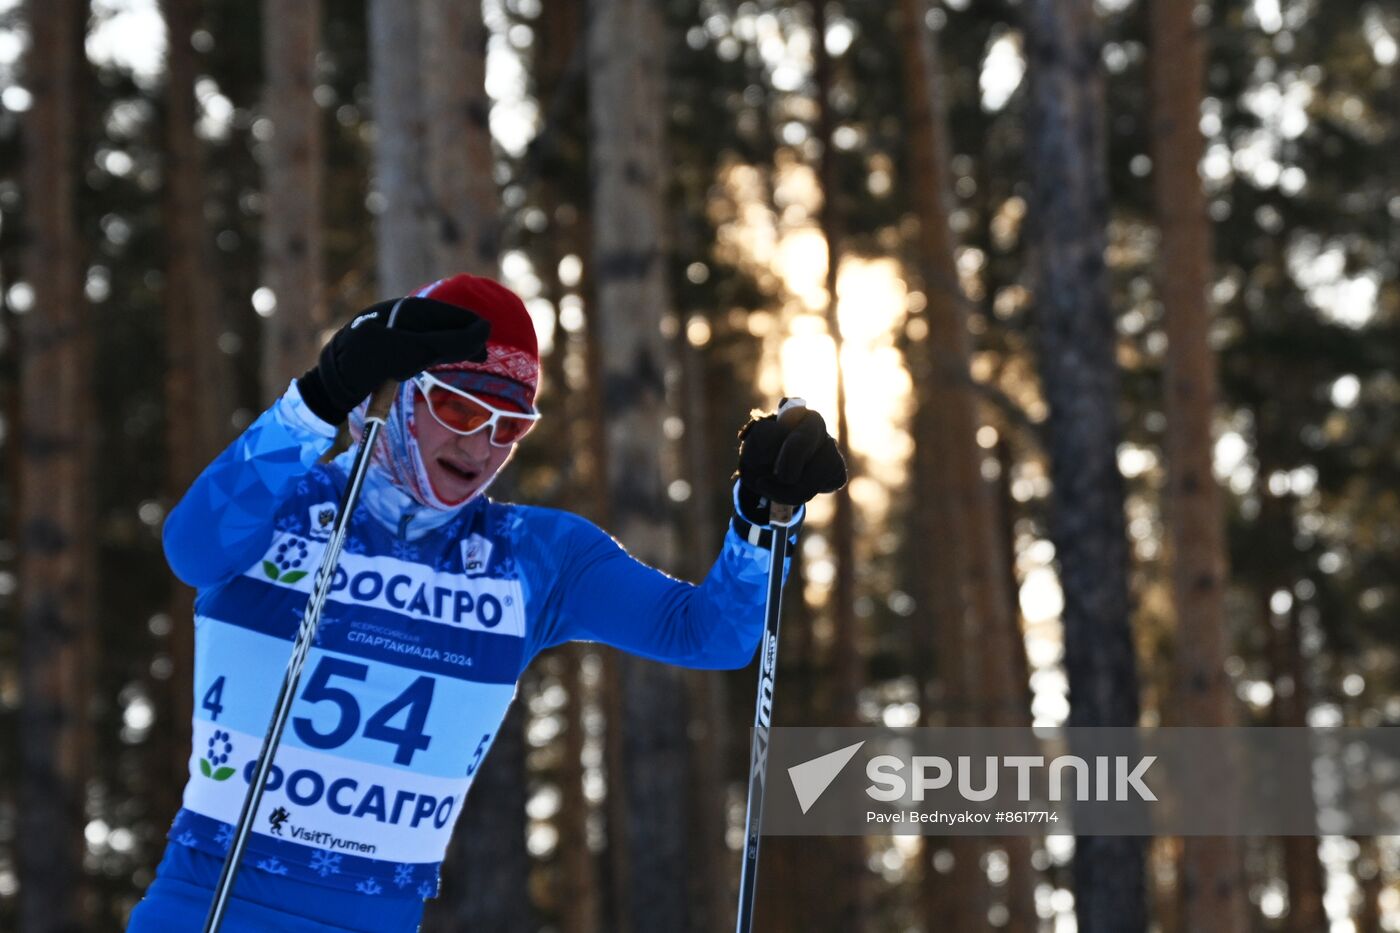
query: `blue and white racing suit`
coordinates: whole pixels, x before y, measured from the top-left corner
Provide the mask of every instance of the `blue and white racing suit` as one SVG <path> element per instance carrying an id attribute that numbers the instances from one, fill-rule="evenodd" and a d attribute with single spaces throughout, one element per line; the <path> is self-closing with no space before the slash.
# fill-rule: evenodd
<path id="1" fill-rule="evenodd" d="M 451 513 L 423 508 L 371 467 L 243 860 L 227 930 L 399 930 L 415 928 L 425 899 L 437 894 L 440 863 L 473 779 L 497 732 L 523 670 L 541 650 L 573 640 L 597 641 L 650 659 L 697 668 L 737 668 L 749 664 L 761 635 L 769 551 L 729 530 L 716 563 L 699 586 L 676 580 L 631 558 L 612 538 L 582 518 L 561 511 L 491 502 L 481 495 Z M 232 834 L 349 468 L 350 453 L 318 465 L 333 443 L 334 429 L 309 412 L 294 385 L 203 472 L 169 516 L 164 529 L 165 555 L 177 576 L 196 588 L 195 709 L 189 779 L 157 880 L 133 915 L 129 931 L 198 929 Z"/>

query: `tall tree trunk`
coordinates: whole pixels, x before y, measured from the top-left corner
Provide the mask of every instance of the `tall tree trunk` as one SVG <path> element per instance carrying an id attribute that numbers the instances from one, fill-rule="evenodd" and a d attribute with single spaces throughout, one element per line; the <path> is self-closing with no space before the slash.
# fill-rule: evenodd
<path id="1" fill-rule="evenodd" d="M 429 279 L 462 271 L 494 276 L 499 254 L 498 195 L 494 173 L 489 120 L 490 102 L 485 90 L 486 32 L 479 0 L 421 0 L 423 19 L 419 38 L 423 62 L 421 107 L 427 150 L 427 221 L 434 268 Z"/>
<path id="2" fill-rule="evenodd" d="M 561 326 L 558 316 L 566 291 L 559 274 L 559 263 L 565 255 L 582 255 L 579 225 L 563 223 L 561 217 L 577 215 L 576 205 L 569 204 L 558 179 L 552 174 L 540 173 L 537 186 L 539 202 L 548 220 L 544 243 L 547 259 L 541 273 L 546 285 L 546 295 L 556 312 L 553 350 L 545 362 L 544 389 L 564 424 L 561 441 L 569 451 L 579 452 L 565 469 L 568 506 L 587 514 L 603 505 L 605 490 L 595 464 L 586 453 L 596 413 L 591 399 L 594 382 L 590 373 L 585 380 L 584 391 L 572 391 L 568 381 L 569 364 L 587 359 L 587 337 L 572 335 Z M 563 743 L 565 760 L 560 770 L 561 798 L 559 837 L 562 912 L 558 920 L 562 933 L 598 933 L 601 907 L 598 874 L 587 833 L 592 807 L 584 792 L 585 709 L 589 701 L 596 701 L 596 691 L 587 690 L 581 669 L 593 648 L 578 643 L 561 648 L 562 684 L 567 694 Z M 572 88 L 565 84 L 566 65 L 582 44 L 583 0 L 564 0 L 543 6 L 536 34 L 537 64 L 536 70 L 537 94 L 542 108 L 552 115 L 561 113 Z"/>
<path id="3" fill-rule="evenodd" d="M 564 761 L 559 774 L 562 800 L 559 819 L 559 845 L 561 868 L 561 903 L 565 907 L 559 921 L 562 933 L 595 933 L 599 928 L 599 902 L 594 858 L 588 843 L 588 825 L 591 807 L 584 790 L 585 709 L 590 697 L 581 670 L 591 649 L 582 643 L 560 647 L 561 683 L 567 695 L 563 741 Z M 577 450 L 586 444 L 590 413 L 587 392 L 570 392 L 566 384 L 565 355 L 579 352 L 561 327 L 556 327 L 554 348 L 547 362 L 545 377 L 556 398 L 554 410 L 561 416 L 564 425 L 560 442 L 569 450 Z M 567 469 L 566 506 L 586 513 L 601 497 L 594 488 L 594 477 L 577 468 L 578 457 Z M 555 252 L 545 273 L 552 305 L 558 309 L 563 293 L 557 274 L 559 245 L 551 239 Z"/>
<path id="4" fill-rule="evenodd" d="M 588 839 L 588 826 L 591 808 L 584 790 L 585 711 L 589 696 L 581 673 L 587 654 L 587 645 L 568 645 L 561 650 L 562 684 L 567 693 L 563 742 L 565 760 L 560 770 L 561 798 L 559 838 L 562 877 L 560 903 L 564 906 L 558 924 L 563 933 L 596 933 L 599 929 L 599 901 L 593 856 Z"/>
<path id="5" fill-rule="evenodd" d="M 1031 172 L 1040 371 L 1049 407 L 1049 447 L 1055 496 L 1051 528 L 1064 596 L 1065 665 L 1071 692 L 1070 726 L 1130 726 L 1138 723 L 1139 701 L 1134 648 L 1130 629 L 1123 482 L 1115 461 L 1119 435 L 1114 315 L 1109 301 L 1104 255 L 1109 203 L 1105 168 L 1104 85 L 1100 64 L 1101 42 L 1092 0 L 1030 0 L 1025 9 L 1031 91 L 1028 103 L 1027 154 Z M 1080 933 L 1127 933 L 1146 929 L 1144 840 L 1132 837 L 1079 837 L 1073 866 L 1075 903 Z"/>
<path id="6" fill-rule="evenodd" d="M 854 466 L 849 440 L 845 384 L 841 362 L 842 336 L 839 322 L 837 285 L 843 246 L 844 226 L 837 204 L 839 182 L 836 174 L 834 134 L 836 124 L 832 111 L 833 67 L 824 42 L 826 31 L 825 0 L 811 0 L 817 123 L 820 154 L 816 168 L 822 195 L 819 222 L 826 248 L 826 324 L 836 352 L 836 438 L 841 453 L 848 464 Z M 863 682 L 863 646 L 855 604 L 855 512 L 849 484 L 835 493 L 835 514 L 830 536 L 837 566 L 830 605 L 835 636 L 831 649 L 834 685 L 827 714 L 833 724 L 858 726 L 857 697 Z M 827 902 L 834 927 L 855 932 L 863 928 L 868 892 L 864 837 L 834 837 L 828 840 L 831 876 L 828 880 Z"/>
<path id="7" fill-rule="evenodd" d="M 664 73 L 661 9 L 646 0 L 595 0 L 589 3 L 588 41 L 595 301 L 593 315 L 600 356 L 610 530 L 640 559 L 666 567 L 674 556 L 662 459 L 669 352 L 661 333 L 662 317 L 671 307 L 666 278 L 664 215 Z M 610 790 L 626 808 L 622 838 L 611 839 L 626 855 L 623 914 L 635 929 L 687 930 L 686 757 L 683 678 L 678 669 L 623 656 L 619 661 L 621 719 L 609 727 L 622 730 L 621 772 L 610 770 Z"/>
<path id="8" fill-rule="evenodd" d="M 602 705 L 606 722 L 605 749 L 605 772 L 607 776 L 607 793 L 605 808 L 608 846 L 603 871 L 607 899 L 604 905 L 604 928 L 622 933 L 631 933 L 635 930 L 631 894 L 633 886 L 633 849 L 631 839 L 631 821 L 633 812 L 625 779 L 627 765 L 626 710 L 623 695 L 621 660 L 615 653 L 609 652 L 602 655 Z"/>
<path id="9" fill-rule="evenodd" d="M 960 300 L 943 192 L 946 167 L 933 81 L 936 66 L 931 36 L 926 35 L 923 0 L 901 0 L 900 10 L 910 174 L 908 184 L 919 219 L 918 271 L 928 303 L 923 316 L 927 328 L 922 339 L 911 339 L 907 350 L 915 391 L 913 469 L 914 535 L 933 549 L 916 572 L 918 604 L 928 621 L 920 655 L 924 664 L 921 721 L 924 726 L 972 726 L 969 679 L 976 653 L 969 629 L 965 538 L 952 459 L 939 453 L 950 448 L 955 431 L 954 414 L 960 385 L 956 367 L 947 365 L 949 353 L 956 358 L 957 350 L 939 352 L 934 330 L 941 327 L 943 339 L 957 314 L 956 301 Z M 981 839 L 953 835 L 945 840 L 926 839 L 921 908 L 928 928 L 944 917 L 953 930 L 975 929 L 985 915 L 987 889 L 980 865 Z M 952 873 L 940 874 L 934 866 L 940 851 L 946 848 L 953 857 Z"/>
<path id="10" fill-rule="evenodd" d="M 1007 609 L 1001 621 L 1003 632 L 998 636 L 1005 645 L 1009 682 L 1001 694 L 1006 704 L 1005 709 L 1015 713 L 1014 725 L 1027 726 L 1033 721 L 1029 714 L 1032 692 L 1030 688 L 1030 669 L 1018 600 L 1019 586 L 1015 571 L 1015 516 L 1014 501 L 1010 494 L 1010 479 L 1013 461 L 1009 446 L 1004 440 L 998 440 L 993 455 L 998 465 L 998 480 L 991 484 L 996 560 L 993 570 L 996 578 L 991 584 L 1001 588 Z M 1008 847 L 1010 883 L 1007 905 L 1011 918 L 1021 918 L 1016 928 L 1034 932 L 1039 928 L 1034 900 L 1037 878 L 1034 859 L 1038 838 L 1026 837 L 1023 844 Z"/>
<path id="11" fill-rule="evenodd" d="M 164 215 L 166 259 L 164 305 L 166 368 L 167 497 L 175 502 L 226 440 L 229 375 L 225 357 L 218 350 L 219 332 L 205 218 L 205 183 L 203 150 L 194 130 L 197 110 L 194 88 L 198 68 L 190 38 L 198 24 L 198 8 L 194 0 L 163 0 L 162 9 L 167 28 L 166 119 L 164 129 Z M 171 576 L 169 610 L 172 621 L 169 648 L 173 662 L 173 674 L 162 686 L 171 720 L 164 733 L 170 744 L 160 763 L 162 778 L 153 789 L 163 817 L 172 817 L 179 806 L 181 789 L 187 779 L 193 699 L 192 673 L 194 653 L 193 590 Z"/>
<path id="12" fill-rule="evenodd" d="M 927 301 L 924 316 L 927 332 L 913 349 L 920 383 L 919 440 L 936 486 L 919 490 L 935 532 L 923 540 L 947 542 L 947 548 L 928 566 L 927 586 L 947 604 L 941 625 L 958 627 L 957 636 L 948 638 L 943 667 L 947 679 L 962 679 L 975 663 L 981 675 L 970 678 L 978 687 L 976 723 L 965 714 L 955 722 L 988 726 L 1024 726 L 1030 724 L 1022 671 L 1024 650 L 1002 568 L 1006 565 L 994 490 L 982 479 L 976 404 L 971 381 L 971 349 L 967 320 L 967 301 L 958 280 L 947 209 L 946 121 L 937 90 L 941 79 L 936 39 L 924 24 L 928 0 L 901 0 L 904 77 L 911 175 L 909 186 L 919 219 L 919 268 Z M 1016 835 L 999 843 L 1008 856 L 1007 929 L 1028 932 L 1037 928 L 1030 838 Z M 956 909 L 971 927 L 981 920 L 985 883 L 978 864 L 976 840 L 953 837 L 954 879 L 959 895 Z M 926 886 L 925 913 L 944 900 Z M 979 650 L 972 651 L 967 609 Z M 963 689 L 958 702 L 972 703 L 971 691 Z M 971 859 L 974 864 L 960 872 L 956 866 Z"/>
<path id="13" fill-rule="evenodd" d="M 1158 281 L 1164 307 L 1168 345 L 1166 364 L 1166 448 L 1168 467 L 1167 511 L 1171 536 L 1176 626 L 1172 718 L 1186 726 L 1229 726 L 1235 722 L 1225 661 L 1229 652 L 1223 594 L 1228 574 L 1221 497 L 1212 473 L 1213 447 L 1212 420 L 1216 396 L 1215 358 L 1208 341 L 1211 238 L 1204 193 L 1198 169 L 1203 150 L 1198 118 L 1204 90 L 1204 36 L 1193 20 L 1193 3 L 1153 0 L 1149 5 L 1152 52 L 1150 56 L 1155 207 L 1161 232 Z M 1246 928 L 1249 910 L 1241 852 L 1233 837 L 1188 837 L 1183 840 L 1178 883 L 1182 923 L 1193 932 L 1225 933 Z M 1215 782 L 1230 781 L 1228 762 L 1223 756 L 1201 764 L 1216 771 Z"/>
<path id="14" fill-rule="evenodd" d="M 276 306 L 263 328 L 262 397 L 269 402 L 279 396 L 291 381 L 313 363 L 319 348 L 321 332 L 330 325 L 325 299 L 322 236 L 322 184 L 323 166 L 322 113 L 313 96 L 317 53 L 320 47 L 321 0 L 263 0 L 263 30 L 266 83 L 263 108 L 274 127 L 263 175 L 269 209 L 263 213 L 263 281 L 276 297 Z"/>
<path id="15" fill-rule="evenodd" d="M 1310 700 L 1307 680 L 1308 662 L 1304 656 L 1297 607 L 1293 606 L 1278 614 L 1270 603 L 1274 587 L 1266 587 L 1261 594 L 1261 614 L 1268 622 L 1274 695 L 1271 711 L 1271 726 L 1298 728 L 1306 727 Z M 1283 856 L 1284 879 L 1288 889 L 1288 909 L 1282 928 L 1288 933 L 1302 933 L 1326 928 L 1326 913 L 1324 905 L 1325 879 L 1316 836 L 1284 836 L 1277 840 Z M 1285 567 L 1284 554 L 1290 552 L 1294 530 L 1287 499 L 1266 494 L 1261 506 L 1259 538 L 1268 552 L 1262 566 Z M 1269 476 L 1273 464 L 1266 457 L 1261 459 L 1261 476 Z"/>
<path id="16" fill-rule="evenodd" d="M 917 569 L 916 601 L 926 622 L 919 627 L 915 639 L 921 686 L 921 726 L 967 727 L 974 724 L 970 699 L 971 665 L 977 652 L 968 629 L 967 603 L 960 579 L 964 553 L 955 524 L 961 520 L 952 493 L 950 471 L 938 453 L 944 449 L 943 415 L 947 403 L 931 374 L 927 346 L 921 341 L 910 347 L 910 362 L 916 385 L 915 444 L 912 482 L 916 485 L 912 532 L 929 550 L 927 563 Z M 982 840 L 975 837 L 956 835 L 944 838 L 924 837 L 924 873 L 919 905 L 928 931 L 946 922 L 951 930 L 975 930 L 984 920 L 988 894 L 985 875 L 980 867 Z M 944 849 L 953 857 L 951 872 L 941 873 L 934 867 Z"/>
<path id="17" fill-rule="evenodd" d="M 1359 903 L 1356 910 L 1355 923 L 1356 933 L 1383 933 L 1380 899 L 1385 888 L 1384 865 L 1376 836 L 1352 838 L 1360 850 L 1354 865 L 1359 895 Z"/>
<path id="18" fill-rule="evenodd" d="M 606 854 L 600 865 L 601 889 L 606 893 L 602 906 L 603 928 L 619 933 L 629 933 L 632 929 L 630 896 L 631 886 L 631 845 L 628 827 L 631 812 L 624 780 L 624 709 L 619 656 L 615 652 L 605 651 L 600 655 L 602 671 L 600 698 L 606 723 L 604 757 L 607 782 L 604 812 L 607 838 Z M 584 339 L 585 368 L 587 376 L 584 400 L 588 411 L 586 447 L 591 468 L 588 475 L 593 518 L 601 527 L 613 528 L 609 438 L 606 413 L 602 314 L 598 270 L 599 253 L 595 215 L 590 209 L 579 229 L 582 241 L 580 255 L 585 257 L 582 291 L 587 297 Z M 596 186 L 590 178 L 590 199 L 596 196 Z M 588 26 L 584 26 L 585 43 L 591 43 Z M 588 88 L 590 98 L 596 89 Z"/>
<path id="19" fill-rule="evenodd" d="M 838 315 L 837 283 L 843 246 L 844 226 L 837 204 L 839 182 L 836 175 L 834 135 L 835 125 L 831 104 L 833 78 L 830 58 L 821 39 L 826 31 L 824 0 L 811 2 L 813 21 L 817 122 L 817 134 L 821 144 L 817 172 L 822 192 L 819 222 L 826 248 L 826 324 L 836 350 L 836 430 L 838 446 L 848 464 L 852 462 L 845 399 L 845 381 L 840 362 L 842 339 Z M 848 484 L 835 494 L 835 514 L 832 536 L 837 565 L 831 601 L 836 642 L 832 649 L 836 665 L 835 678 L 837 686 L 831 712 L 842 724 L 853 725 L 857 723 L 856 694 L 863 682 L 861 648 L 855 610 L 854 507 Z"/>
<path id="20" fill-rule="evenodd" d="M 685 676 L 691 706 L 687 728 L 693 765 L 690 784 L 692 791 L 690 828 L 695 841 L 691 908 L 699 930 L 725 929 L 733 923 L 737 888 L 731 897 L 732 880 L 738 877 L 736 860 L 731 857 L 726 842 L 727 809 L 725 795 L 725 769 L 729 739 L 726 682 L 713 671 L 691 670 Z M 691 581 L 702 580 L 722 544 L 723 528 L 714 528 L 716 480 L 710 468 L 711 448 L 706 429 L 708 418 L 703 354 L 686 339 L 682 325 L 679 351 L 681 358 L 681 391 L 684 407 L 684 460 L 690 487 L 687 567 Z"/>
<path id="21" fill-rule="evenodd" d="M 374 123 L 375 191 L 379 198 L 376 234 L 380 296 L 398 296 L 437 278 L 426 234 L 427 194 L 425 129 L 422 112 L 420 69 L 420 0 L 369 0 L 369 50 Z"/>
<path id="22" fill-rule="evenodd" d="M 86 5 L 73 0 L 36 0 L 27 7 L 32 40 L 25 73 L 34 102 L 24 129 L 24 169 L 28 242 L 24 273 L 35 294 L 32 307 L 16 320 L 20 327 L 20 466 L 18 508 L 21 652 L 20 777 L 20 929 L 26 933 L 87 929 L 82 864 L 84 822 L 87 673 L 82 634 L 93 621 L 94 554 L 91 544 L 90 425 L 83 420 L 92 359 L 85 338 L 84 266 L 77 226 L 77 180 L 82 178 L 77 149 L 76 90 L 84 60 L 81 41 L 86 21 Z"/>

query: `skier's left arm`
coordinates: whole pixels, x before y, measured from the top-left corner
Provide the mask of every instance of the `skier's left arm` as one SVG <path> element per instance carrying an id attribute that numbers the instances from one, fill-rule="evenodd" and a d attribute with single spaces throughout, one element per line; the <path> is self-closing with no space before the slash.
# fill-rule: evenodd
<path id="1" fill-rule="evenodd" d="M 800 506 L 820 492 L 832 491 L 845 483 L 845 465 L 819 414 L 801 408 L 779 420 L 773 415 L 751 421 L 742 432 L 740 466 L 734 491 L 735 513 L 718 557 L 703 582 L 697 586 L 673 578 L 636 560 L 608 535 L 581 518 L 561 514 L 549 548 L 558 568 L 539 630 L 532 633 L 533 652 L 572 640 L 598 641 L 649 659 L 696 668 L 725 669 L 748 665 L 761 635 L 773 527 L 769 524 L 769 506 L 772 501 Z M 789 539 L 794 542 L 803 511 L 799 508 Z"/>

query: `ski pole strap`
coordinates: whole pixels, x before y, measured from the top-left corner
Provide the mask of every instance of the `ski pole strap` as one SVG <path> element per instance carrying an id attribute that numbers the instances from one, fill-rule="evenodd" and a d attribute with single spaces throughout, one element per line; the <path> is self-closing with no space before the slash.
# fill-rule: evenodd
<path id="1" fill-rule="evenodd" d="M 752 523 L 736 512 L 731 523 L 736 534 L 742 539 L 753 545 L 770 551 L 773 545 L 775 526 L 771 525 L 759 525 Z M 800 525 L 800 517 L 790 525 L 785 526 L 788 533 L 788 543 L 790 549 L 796 546 L 798 529 Z"/>
<path id="2" fill-rule="evenodd" d="M 788 540 L 789 548 L 796 547 L 797 533 L 805 517 L 805 506 L 793 507 L 778 503 L 770 503 L 769 508 L 770 520 L 768 524 L 761 525 L 750 520 L 745 515 L 741 506 L 739 492 L 739 481 L 735 481 L 731 496 L 733 513 L 732 524 L 733 529 L 738 536 L 749 543 L 768 550 L 772 548 L 774 527 L 785 527 L 789 529 Z"/>

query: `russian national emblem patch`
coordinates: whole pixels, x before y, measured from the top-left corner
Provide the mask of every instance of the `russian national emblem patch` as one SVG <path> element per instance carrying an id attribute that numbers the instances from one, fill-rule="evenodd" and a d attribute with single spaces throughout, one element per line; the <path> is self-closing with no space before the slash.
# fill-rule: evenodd
<path id="1" fill-rule="evenodd" d="M 324 502 L 309 507 L 307 533 L 311 539 L 323 541 L 329 540 L 336 515 L 337 505 L 333 502 Z"/>

